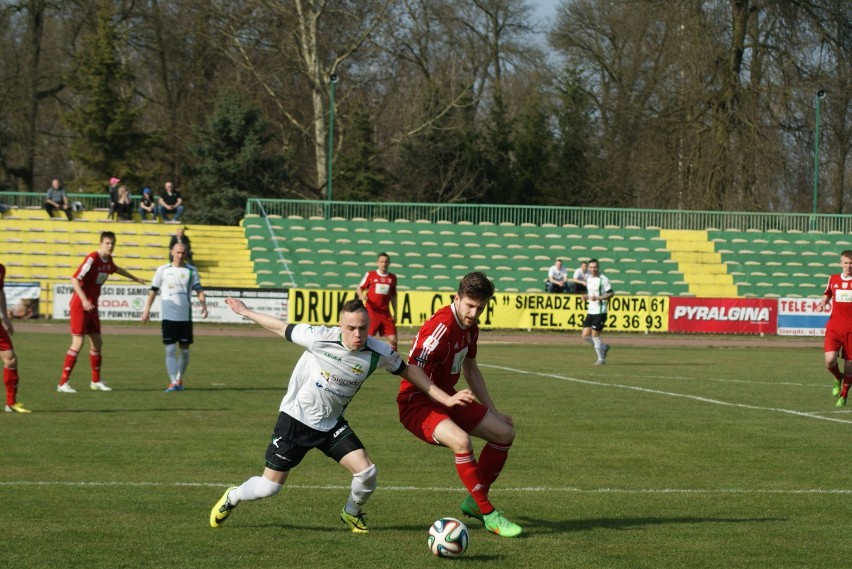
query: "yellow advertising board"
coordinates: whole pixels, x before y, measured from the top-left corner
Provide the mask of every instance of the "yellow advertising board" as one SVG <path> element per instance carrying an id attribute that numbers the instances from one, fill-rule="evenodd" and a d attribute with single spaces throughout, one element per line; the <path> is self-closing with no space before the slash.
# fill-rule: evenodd
<path id="1" fill-rule="evenodd" d="M 497 293 L 480 318 L 480 326 L 484 328 L 549 330 L 580 330 L 586 314 L 586 303 L 580 295 L 556 294 Z M 637 296 L 623 297 L 615 296 L 610 302 L 608 313 L 607 330 L 630 332 L 668 332 L 669 297 Z M 355 291 L 308 289 L 291 289 L 288 304 L 288 322 L 335 325 L 339 322 L 341 304 L 355 298 Z M 451 303 L 455 293 L 447 291 L 399 291 L 396 324 L 402 327 L 418 327 L 438 309 Z"/>

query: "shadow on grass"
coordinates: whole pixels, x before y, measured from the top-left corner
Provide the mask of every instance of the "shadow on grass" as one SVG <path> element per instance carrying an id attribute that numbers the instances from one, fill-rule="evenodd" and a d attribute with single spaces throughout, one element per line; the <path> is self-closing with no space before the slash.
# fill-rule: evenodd
<path id="1" fill-rule="evenodd" d="M 613 529 L 620 530 L 641 527 L 659 525 L 681 524 L 685 525 L 710 523 L 715 524 L 723 523 L 742 524 L 777 522 L 789 521 L 782 518 L 729 518 L 707 517 L 647 517 L 586 519 L 555 521 L 526 518 L 522 517 L 516 520 L 528 533 L 563 533 L 588 531 L 594 529 Z"/>

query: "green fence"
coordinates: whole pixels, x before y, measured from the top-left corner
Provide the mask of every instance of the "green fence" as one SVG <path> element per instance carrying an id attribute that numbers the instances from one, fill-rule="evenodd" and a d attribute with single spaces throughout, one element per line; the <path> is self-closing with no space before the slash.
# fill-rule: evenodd
<path id="1" fill-rule="evenodd" d="M 631 227 L 692 230 L 727 229 L 771 231 L 813 231 L 852 234 L 852 215 L 792 214 L 633 209 L 489 205 L 396 203 L 390 202 L 330 202 L 314 200 L 271 200 L 249 199 L 245 213 L 259 215 L 300 216 L 304 218 L 383 219 L 390 221 L 399 220 L 460 223 L 499 223 L 566 226 Z"/>
<path id="2" fill-rule="evenodd" d="M 46 193 L 22 192 L 0 192 L 0 204 L 7 206 L 22 208 L 35 207 L 41 207 L 45 201 Z M 76 202 L 80 202 L 84 209 L 88 210 L 109 208 L 109 194 L 93 194 L 70 192 L 66 190 L 68 201 L 72 205 Z M 139 200 L 140 196 L 132 194 L 131 199 L 135 202 Z"/>
<path id="3" fill-rule="evenodd" d="M 315 200 L 295 200 L 249 199 L 246 205 L 246 214 L 312 217 L 395 221 L 399 220 L 460 223 L 493 223 L 565 226 L 629 227 L 697 230 L 714 229 L 728 229 L 790 232 L 790 231 L 852 234 L 852 215 L 755 213 L 751 212 L 727 212 L 530 206 L 402 203 L 386 202 L 331 202 Z M 19 207 L 41 206 L 45 197 L 45 193 L 17 192 L 0 192 L 0 204 Z M 85 209 L 109 208 L 108 194 L 88 194 L 68 192 L 69 202 L 81 201 Z"/>

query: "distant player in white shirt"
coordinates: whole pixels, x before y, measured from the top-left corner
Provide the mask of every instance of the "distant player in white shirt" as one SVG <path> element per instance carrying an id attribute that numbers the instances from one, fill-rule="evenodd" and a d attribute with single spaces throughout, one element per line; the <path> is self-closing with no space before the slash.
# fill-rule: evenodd
<path id="1" fill-rule="evenodd" d="M 599 272 L 599 263 L 597 259 L 591 259 L 588 263 L 588 275 L 586 279 L 587 293 L 582 297 L 588 301 L 588 312 L 583 324 L 582 338 L 587 342 L 593 345 L 597 355 L 597 359 L 594 365 L 604 365 L 610 346 L 602 342 L 601 333 L 606 323 L 608 302 L 614 295 L 609 279 Z"/>
<path id="2" fill-rule="evenodd" d="M 150 311 L 155 298 L 159 292 L 161 298 L 162 334 L 166 357 L 165 361 L 170 383 L 165 392 L 175 392 L 184 390 L 183 380 L 190 360 L 190 346 L 193 342 L 193 331 L 191 295 L 194 290 L 201 304 L 201 317 L 206 318 L 208 314 L 205 295 L 196 268 L 185 263 L 187 251 L 186 244 L 176 242 L 169 251 L 173 262 L 161 266 L 156 270 L 141 318 L 142 322 L 148 322 L 150 318 Z M 176 352 L 179 346 L 180 353 Z"/>
<path id="3" fill-rule="evenodd" d="M 449 407 L 466 405 L 474 400 L 473 392 L 466 388 L 451 396 L 434 384 L 420 367 L 406 364 L 389 345 L 368 335 L 369 314 L 360 298 L 342 304 L 339 327 L 312 326 L 305 324 L 288 324 L 273 316 L 252 311 L 240 300 L 229 298 L 225 301 L 232 311 L 305 348 L 291 375 L 288 387 L 279 409 L 278 419 L 266 455 L 266 464 L 262 476 L 251 477 L 240 485 L 230 487 L 211 510 L 210 526 L 218 529 L 240 502 L 272 497 L 280 491 L 292 468 L 296 467 L 310 450 L 316 448 L 348 470 L 352 475 L 349 498 L 340 513 L 340 518 L 352 532 L 362 534 L 368 531 L 362 508 L 377 487 L 377 469 L 363 445 L 342 414 L 366 380 L 378 367 L 407 379 L 434 400 Z"/>

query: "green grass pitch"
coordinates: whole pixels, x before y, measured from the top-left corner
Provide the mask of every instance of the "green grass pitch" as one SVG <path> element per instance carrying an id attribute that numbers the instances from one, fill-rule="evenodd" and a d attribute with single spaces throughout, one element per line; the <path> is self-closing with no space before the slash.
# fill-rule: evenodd
<path id="1" fill-rule="evenodd" d="M 0 415 L 1 565 L 10 568 L 200 568 L 325 567 L 413 568 L 442 566 L 528 568 L 755 568 L 848 567 L 850 550 L 845 533 L 852 511 L 848 444 L 852 413 L 834 406 L 818 340 L 813 347 L 718 348 L 623 346 L 613 333 L 608 366 L 594 367 L 592 349 L 571 334 L 562 345 L 510 344 L 482 344 L 478 358 L 499 408 L 514 417 L 518 435 L 505 469 L 491 495 L 495 505 L 526 529 L 523 539 L 504 539 L 487 533 L 478 521 L 467 520 L 472 544 L 458 561 L 433 558 L 426 545 L 427 527 L 440 516 L 460 516 L 457 506 L 464 496 L 449 450 L 424 445 L 402 429 L 395 414 L 396 377 L 377 371 L 355 399 L 346 415 L 379 468 L 379 488 L 367 508 L 370 535 L 351 535 L 337 517 L 348 493 L 349 473 L 316 451 L 310 454 L 275 498 L 240 505 L 221 529 L 208 527 L 209 511 L 226 488 L 262 471 L 264 452 L 282 394 L 299 349 L 275 337 L 240 337 L 236 326 L 232 337 L 198 335 L 184 393 L 162 393 L 167 384 L 159 336 L 105 335 L 104 376 L 115 392 L 89 392 L 88 358 L 82 357 L 72 378 L 77 395 L 54 392 L 68 335 L 19 333 L 14 336 L 22 374 L 19 398 L 35 412 L 28 416 Z"/>

